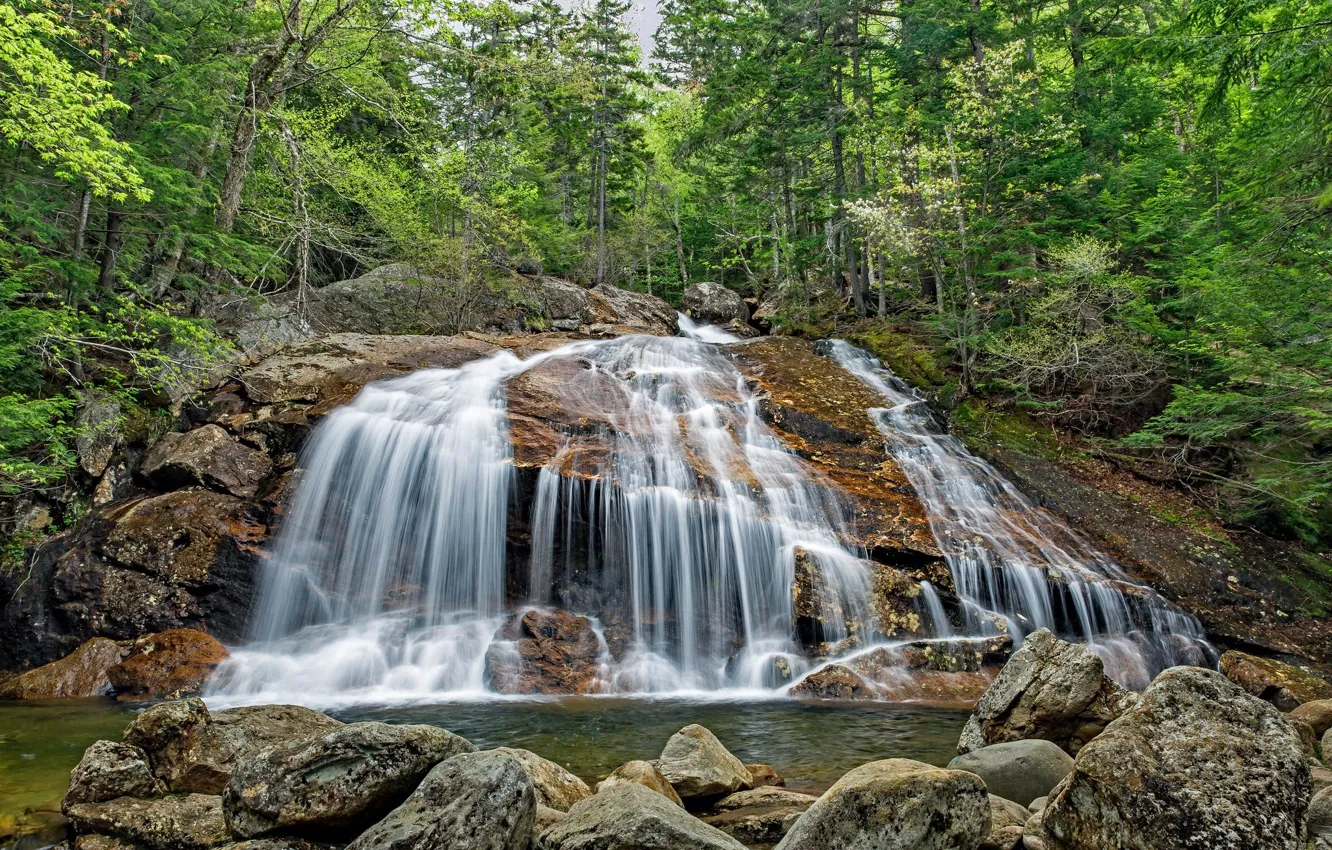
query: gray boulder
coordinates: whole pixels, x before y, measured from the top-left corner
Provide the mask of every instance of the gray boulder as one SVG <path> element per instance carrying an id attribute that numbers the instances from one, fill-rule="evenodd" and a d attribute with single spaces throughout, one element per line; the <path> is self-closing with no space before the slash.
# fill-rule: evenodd
<path id="1" fill-rule="evenodd" d="M 157 486 L 168 489 L 192 485 L 202 485 L 243 498 L 254 497 L 259 485 L 272 471 L 272 463 L 266 455 L 239 442 L 218 425 L 208 424 L 184 433 L 173 432 L 164 436 L 145 456 L 140 472 Z"/>
<path id="2" fill-rule="evenodd" d="M 89 398 L 79 411 L 75 423 L 78 433 L 75 444 L 79 466 L 90 476 L 96 478 L 105 473 L 121 441 L 122 409 L 119 403 L 109 399 Z"/>
<path id="3" fill-rule="evenodd" d="M 499 750 L 456 755 L 435 766 L 403 803 L 349 844 L 347 850 L 430 850 L 465 847 L 469 850 L 526 850 L 532 839 L 537 810 L 537 799 L 530 777 L 516 758 Z"/>
<path id="4" fill-rule="evenodd" d="M 750 786 L 751 776 L 743 763 L 726 749 L 711 731 L 696 723 L 683 728 L 669 739 L 657 763 L 658 768 L 683 800 L 715 798 Z"/>
<path id="5" fill-rule="evenodd" d="M 143 750 L 156 775 L 174 791 L 220 794 L 228 782 L 237 763 L 271 745 L 298 741 L 337 729 L 342 723 L 319 712 L 299 706 L 275 705 L 234 708 L 211 714 L 201 699 L 194 698 L 155 705 L 138 715 L 125 733 L 125 741 Z"/>
<path id="6" fill-rule="evenodd" d="M 591 795 L 592 791 L 585 782 L 559 765 L 527 750 L 508 748 L 497 748 L 489 752 L 504 754 L 516 760 L 531 779 L 538 804 L 566 813 L 573 804 Z"/>
<path id="7" fill-rule="evenodd" d="M 959 753 L 968 753 L 993 744 L 1026 739 L 1050 740 L 1072 755 L 1133 704 L 1133 696 L 1104 675 L 1103 661 L 1086 647 L 1066 642 L 1042 628 L 1028 636 L 979 700 L 961 736 L 958 747 Z"/>
<path id="8" fill-rule="evenodd" d="M 733 838 L 693 817 L 661 795 L 641 785 L 627 783 L 605 789 L 573 806 L 564 818 L 541 835 L 538 850 L 742 850 L 743 845 Z"/>
<path id="9" fill-rule="evenodd" d="M 1299 735 L 1271 705 L 1246 693 L 1217 671 L 1178 666 L 1161 673 L 1145 692 L 1139 705 L 1120 717 L 1079 753 L 1073 773 L 1054 790 L 1042 815 L 1045 843 L 1054 850 L 1177 850 L 1205 847 L 1215 850 L 1295 850 L 1304 846 L 1310 790 L 1309 768 L 1303 758 Z"/>
<path id="10" fill-rule="evenodd" d="M 675 804 L 683 807 L 684 803 L 669 781 L 653 763 L 635 759 L 619 767 L 597 785 L 597 794 L 607 788 L 623 784 L 637 784 L 661 794 Z"/>
<path id="11" fill-rule="evenodd" d="M 991 819 L 989 833 L 980 845 L 979 850 L 1013 850 L 1021 843 L 1024 826 L 1031 814 L 1027 809 L 1012 801 L 990 794 L 989 800 Z"/>
<path id="12" fill-rule="evenodd" d="M 222 796 L 228 827 L 239 837 L 256 837 L 271 833 L 323 832 L 331 829 L 361 830 L 401 804 L 435 765 L 454 755 L 473 752 L 475 748 L 466 740 L 436 727 L 415 725 L 399 726 L 370 722 L 345 725 L 323 735 L 269 747 L 236 765 Z"/>
<path id="13" fill-rule="evenodd" d="M 145 850 L 205 850 L 227 844 L 232 840 L 224 824 L 220 799 L 212 795 L 191 794 L 150 799 L 123 797 L 103 802 L 74 804 L 66 807 L 66 815 L 76 836 L 95 835 L 106 836 Z"/>
<path id="14" fill-rule="evenodd" d="M 69 789 L 63 801 L 63 807 L 83 803 L 100 803 L 120 797 L 154 797 L 165 793 L 165 787 L 153 774 L 145 753 L 136 746 L 108 741 L 98 741 L 87 748 L 81 760 L 71 773 Z"/>
<path id="15" fill-rule="evenodd" d="M 972 773 L 941 769 L 908 759 L 892 759 L 868 763 L 847 773 L 798 819 L 778 846 L 778 850 L 975 850 L 990 832 L 990 806 L 983 781 Z"/>
<path id="16" fill-rule="evenodd" d="M 1073 769 L 1074 759 L 1052 742 L 1043 740 L 1024 740 L 991 745 L 954 758 L 947 767 L 953 770 L 963 770 L 976 774 L 983 779 L 990 794 L 1010 800 L 1029 800 L 1046 795 Z"/>
<path id="17" fill-rule="evenodd" d="M 695 320 L 713 324 L 724 325 L 736 320 L 743 324 L 748 321 L 749 311 L 740 294 L 714 282 L 697 282 L 687 287 L 683 295 L 682 304 L 685 313 Z"/>
<path id="18" fill-rule="evenodd" d="M 1332 786 L 1321 790 L 1314 794 L 1309 805 L 1307 816 L 1308 833 L 1310 838 L 1332 838 Z"/>

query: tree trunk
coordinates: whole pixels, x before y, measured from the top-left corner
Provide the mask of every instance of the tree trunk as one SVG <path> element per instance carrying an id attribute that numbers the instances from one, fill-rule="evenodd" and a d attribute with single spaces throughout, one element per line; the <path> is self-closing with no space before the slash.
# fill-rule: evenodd
<path id="1" fill-rule="evenodd" d="M 106 228 L 100 262 L 98 286 L 106 292 L 111 292 L 114 288 L 116 270 L 123 242 L 123 233 L 125 214 L 122 209 L 108 208 Z"/>

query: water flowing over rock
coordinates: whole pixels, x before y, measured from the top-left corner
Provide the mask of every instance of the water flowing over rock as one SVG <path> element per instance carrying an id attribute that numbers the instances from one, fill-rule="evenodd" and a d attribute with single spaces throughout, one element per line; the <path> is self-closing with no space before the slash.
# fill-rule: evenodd
<path id="1" fill-rule="evenodd" d="M 349 844 L 346 850 L 439 850 L 464 847 L 470 850 L 526 850 L 531 841 L 537 808 L 537 798 L 528 774 L 513 756 L 497 750 L 453 756 L 435 766 L 403 803 Z"/>
<path id="2" fill-rule="evenodd" d="M 1133 697 L 1105 675 L 1102 659 L 1085 647 L 1068 643 L 1043 630 L 1030 634 L 978 702 L 959 740 L 959 753 L 970 753 L 992 744 L 1029 739 L 1050 740 L 1072 755 L 1132 705 Z"/>
<path id="3" fill-rule="evenodd" d="M 886 404 L 873 413 L 888 449 L 925 505 L 932 530 L 949 564 L 957 595 L 966 603 L 966 629 L 969 634 L 994 633 L 984 612 L 1000 612 L 1007 621 L 1005 632 L 1017 638 L 1042 627 L 1085 642 L 1104 658 L 1111 673 L 1127 686 L 1144 688 L 1156 671 L 1178 664 L 1200 664 L 1215 656 L 1198 623 L 1146 587 L 1133 584 L 1118 566 L 1049 512 L 1041 509 L 940 425 L 926 401 L 870 355 L 836 339 L 823 350 L 880 394 Z"/>
<path id="4" fill-rule="evenodd" d="M 688 801 L 694 798 L 712 798 L 750 787 L 751 777 L 743 763 L 726 749 L 711 731 L 696 723 L 683 728 L 669 739 L 657 763 L 658 768 L 683 800 Z"/>
<path id="5" fill-rule="evenodd" d="M 81 803 L 100 803 L 120 797 L 158 797 L 166 791 L 165 786 L 154 776 L 143 751 L 132 745 L 107 741 L 97 741 L 86 750 L 82 759 L 71 773 L 69 789 L 62 803 L 63 807 Z"/>
<path id="6" fill-rule="evenodd" d="M 656 792 L 637 784 L 624 784 L 605 789 L 573 806 L 566 817 L 541 835 L 537 850 L 743 850 L 744 845 L 722 832 L 700 821 Z"/>
<path id="7" fill-rule="evenodd" d="M 749 309 L 739 293 L 715 282 L 699 282 L 688 285 L 683 295 L 682 304 L 684 312 L 690 319 L 723 329 L 728 332 L 744 336 L 756 335 L 757 331 L 749 326 Z"/>
<path id="8" fill-rule="evenodd" d="M 637 784 L 656 792 L 683 808 L 684 803 L 669 781 L 653 763 L 640 760 L 634 760 L 620 766 L 605 779 L 597 784 L 597 792 L 623 784 Z"/>
<path id="9" fill-rule="evenodd" d="M 975 850 L 990 831 L 990 810 L 984 783 L 972 773 L 939 769 L 923 763 L 905 759 L 890 759 L 868 763 L 845 774 L 800 817 L 778 846 L 778 850 L 827 850 L 831 848 L 874 848 L 878 850 Z"/>
<path id="10" fill-rule="evenodd" d="M 512 615 L 494 635 L 485 655 L 487 683 L 494 692 L 505 694 L 587 694 L 596 688 L 602 647 L 589 619 L 562 611 L 530 610 Z"/>
<path id="11" fill-rule="evenodd" d="M 1219 850 L 1294 850 L 1305 846 L 1305 819 L 1310 797 L 1309 772 L 1298 735 L 1273 707 L 1247 694 L 1218 672 L 1196 668 L 1175 668 L 1162 673 L 1143 694 L 1142 701 L 1080 750 L 1073 773 L 1051 794 L 1042 822 L 1047 846 L 1053 850 L 1180 850 L 1203 847 Z"/>
<path id="12" fill-rule="evenodd" d="M 949 769 L 969 771 L 981 777 L 991 795 L 1011 800 L 1030 800 L 1047 795 L 1073 768 L 1075 760 L 1053 743 L 1043 740 L 1023 740 L 992 745 L 954 758 L 948 765 Z"/>
<path id="13" fill-rule="evenodd" d="M 317 737 L 276 745 L 238 763 L 222 795 L 228 827 L 239 836 L 256 837 L 275 832 L 305 832 L 310 834 L 367 827 L 402 802 L 436 764 L 453 755 L 475 751 L 469 742 L 444 730 L 428 726 L 394 726 L 370 722 L 345 725 Z"/>

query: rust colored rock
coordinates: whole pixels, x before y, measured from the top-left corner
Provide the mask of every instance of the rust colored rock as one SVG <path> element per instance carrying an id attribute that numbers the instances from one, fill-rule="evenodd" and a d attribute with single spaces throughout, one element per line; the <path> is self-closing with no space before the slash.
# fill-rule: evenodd
<path id="1" fill-rule="evenodd" d="M 108 670 L 107 675 L 121 700 L 175 699 L 198 692 L 217 667 L 229 654 L 225 647 L 210 635 L 191 629 L 174 629 L 141 638 L 133 644 L 128 657 L 118 665 Z"/>
<path id="2" fill-rule="evenodd" d="M 112 684 L 107 675 L 107 671 L 121 662 L 127 650 L 115 641 L 104 638 L 95 638 L 84 643 L 64 658 L 19 674 L 0 685 L 0 699 L 33 700 L 64 698 L 86 698 L 108 695 L 112 689 Z"/>
<path id="3" fill-rule="evenodd" d="M 758 763 L 745 765 L 750 772 L 752 788 L 771 787 L 782 787 L 786 784 L 784 779 L 771 765 Z"/>
<path id="4" fill-rule="evenodd" d="M 260 483 L 272 472 L 272 463 L 265 454 L 240 443 L 218 425 L 209 424 L 188 432 L 167 434 L 144 457 L 141 473 L 158 486 L 165 488 L 201 485 L 242 497 L 254 497 Z"/>
<path id="5" fill-rule="evenodd" d="M 486 654 L 487 679 L 491 688 L 500 694 L 584 694 L 593 691 L 598 667 L 600 644 L 589 619 L 561 610 L 531 610 L 512 616 L 498 631 Z"/>
<path id="6" fill-rule="evenodd" d="M 175 585 L 198 586 L 208 582 L 210 569 L 216 560 L 218 546 L 226 538 L 242 544 L 257 545 L 263 540 L 264 530 L 245 517 L 246 504 L 241 500 L 224 494 L 192 490 L 173 492 L 135 502 L 113 513 L 113 524 L 101 545 L 101 552 L 118 563 Z"/>
<path id="7" fill-rule="evenodd" d="M 634 760 L 620 766 L 605 779 L 597 784 L 596 789 L 598 793 L 605 789 L 625 784 L 638 784 L 656 792 L 682 807 L 684 803 L 670 782 L 661 772 L 653 762 Z"/>
<path id="8" fill-rule="evenodd" d="M 860 676 L 845 666 L 838 664 L 832 664 L 809 675 L 792 687 L 789 692 L 792 696 L 810 698 L 848 700 L 866 700 L 875 698 L 875 689 Z"/>
<path id="9" fill-rule="evenodd" d="M 1271 703 L 1283 711 L 1292 711 L 1307 702 L 1332 698 L 1332 684 L 1313 674 L 1296 667 L 1268 658 L 1263 658 L 1232 650 L 1224 653 L 1220 660 L 1221 669 L 1226 677 L 1249 693 Z"/>

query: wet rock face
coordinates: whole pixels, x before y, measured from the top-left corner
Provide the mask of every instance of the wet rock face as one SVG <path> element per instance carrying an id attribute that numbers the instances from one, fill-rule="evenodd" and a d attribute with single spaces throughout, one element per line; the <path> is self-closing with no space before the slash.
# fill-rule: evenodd
<path id="1" fill-rule="evenodd" d="M 210 635 L 192 629 L 175 629 L 143 637 L 133 643 L 126 658 L 106 673 L 120 700 L 178 699 L 182 696 L 197 693 L 216 668 L 230 654 L 223 645 Z"/>
<path id="2" fill-rule="evenodd" d="M 217 425 L 208 424 L 187 432 L 166 434 L 145 456 L 140 472 L 157 486 L 167 488 L 200 485 L 243 498 L 253 497 L 262 481 L 272 472 L 272 463 L 265 454 L 242 444 Z"/>
<path id="3" fill-rule="evenodd" d="M 1307 702 L 1332 699 L 1332 684 L 1315 675 L 1288 664 L 1232 650 L 1224 653 L 1220 660 L 1221 671 L 1232 681 L 1249 693 L 1271 703 L 1283 711 L 1292 711 Z"/>
<path id="4" fill-rule="evenodd" d="M 750 787 L 751 777 L 743 763 L 727 750 L 710 730 L 695 723 L 683 728 L 669 739 L 657 763 L 658 768 L 686 803 L 696 800 L 705 800 Z"/>
<path id="5" fill-rule="evenodd" d="M 94 835 L 108 837 L 145 850 L 206 850 L 229 843 L 233 840 L 224 823 L 220 798 L 200 793 L 151 799 L 124 797 L 104 802 L 75 804 L 67 807 L 66 813 L 77 836 Z"/>
<path id="6" fill-rule="evenodd" d="M 517 759 L 503 752 L 494 750 L 453 756 L 434 767 L 404 802 L 348 845 L 348 850 L 429 850 L 466 847 L 470 850 L 526 850 L 531 841 L 538 803 L 531 779 Z"/>
<path id="7" fill-rule="evenodd" d="M 155 797 L 165 793 L 165 786 L 154 776 L 143 751 L 132 745 L 107 741 L 97 741 L 86 750 L 81 761 L 71 773 L 69 790 L 62 804 L 66 808 L 73 804 L 105 802 L 120 797 Z"/>
<path id="8" fill-rule="evenodd" d="M 487 681 L 492 689 L 502 694 L 586 694 L 594 689 L 601 647 L 589 619 L 563 611 L 530 610 L 513 616 L 498 630 L 486 654 Z"/>
<path id="9" fill-rule="evenodd" d="M 976 775 L 960 771 L 943 770 L 907 759 L 892 759 L 868 763 L 847 773 L 797 820 L 778 846 L 778 850 L 824 850 L 835 847 L 887 850 L 975 850 L 990 832 L 990 808 L 984 784 Z"/>
<path id="10" fill-rule="evenodd" d="M 88 698 L 108 695 L 112 690 L 112 685 L 107 676 L 107 671 L 120 663 L 126 652 L 125 647 L 115 641 L 104 638 L 94 638 L 82 644 L 66 657 L 20 674 L 0 684 L 0 699 L 25 699 Z"/>
<path id="11" fill-rule="evenodd" d="M 1028 636 L 978 702 L 962 734 L 958 748 L 960 753 L 969 753 L 992 744 L 1028 739 L 1049 740 L 1072 754 L 1131 706 L 1134 698 L 1106 676 L 1101 660 L 1085 647 L 1068 643 L 1042 629 Z"/>
<path id="12" fill-rule="evenodd" d="M 792 696 L 803 698 L 842 700 L 873 699 L 877 694 L 876 689 L 862 677 L 846 666 L 839 664 L 832 664 L 811 673 L 791 688 L 789 692 Z"/>
<path id="13" fill-rule="evenodd" d="M 237 836 L 256 837 L 276 833 L 303 833 L 312 836 L 363 829 L 403 802 L 431 769 L 445 758 L 475 750 L 469 742 L 439 728 L 427 726 L 392 726 L 381 723 L 354 723 L 315 737 L 273 746 L 239 762 L 222 794 L 227 825 Z"/>
<path id="14" fill-rule="evenodd" d="M 637 784 L 624 784 L 605 789 L 573 806 L 567 816 L 540 836 L 537 846 L 540 850 L 742 850 L 744 845 L 719 830 L 702 822 L 654 791 Z"/>
<path id="15" fill-rule="evenodd" d="M 1309 769 L 1303 757 L 1299 736 L 1273 707 L 1251 696 L 1213 670 L 1179 667 L 1163 672 L 1144 693 L 1140 702 L 1080 750 L 1073 773 L 1055 789 L 1043 814 L 1045 841 L 1050 850 L 1099 850 L 1110 847 L 1138 850 L 1182 850 L 1188 848 L 1296 850 L 1305 846 L 1305 819 L 1310 797 Z"/>

